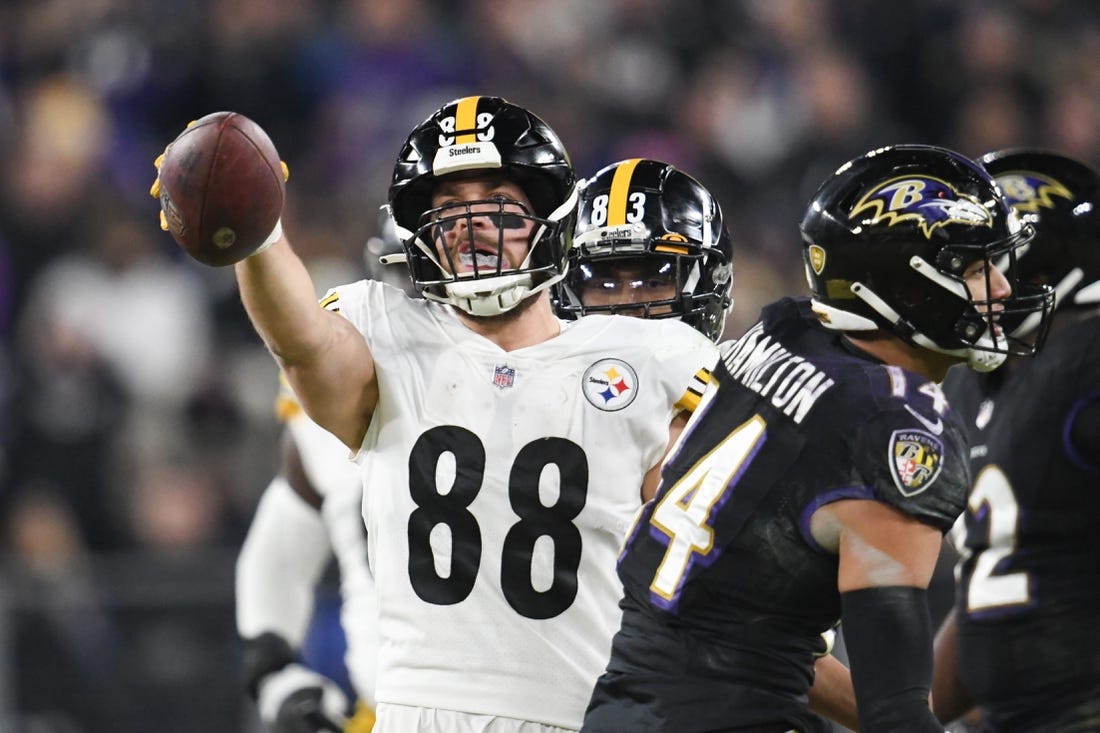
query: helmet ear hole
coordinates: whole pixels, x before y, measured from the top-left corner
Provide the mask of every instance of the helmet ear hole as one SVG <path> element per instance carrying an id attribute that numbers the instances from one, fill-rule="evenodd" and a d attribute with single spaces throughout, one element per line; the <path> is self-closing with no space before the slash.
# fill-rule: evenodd
<path id="1" fill-rule="evenodd" d="M 935 259 L 935 264 L 937 268 L 943 271 L 954 275 L 961 276 L 970 264 L 960 253 L 956 252 L 949 247 L 945 247 L 938 252 Z"/>

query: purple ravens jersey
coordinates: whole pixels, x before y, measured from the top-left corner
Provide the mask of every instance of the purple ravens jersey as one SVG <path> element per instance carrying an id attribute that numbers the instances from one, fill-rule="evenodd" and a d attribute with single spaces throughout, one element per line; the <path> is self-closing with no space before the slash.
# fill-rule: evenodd
<path id="1" fill-rule="evenodd" d="M 724 351 L 712 383 L 665 466 L 657 497 L 645 506 L 621 553 L 618 570 L 624 586 L 622 627 L 614 639 L 609 667 L 596 686 L 583 731 L 813 731 L 829 729 L 806 706 L 816 656 L 826 652 L 821 634 L 839 621 L 838 557 L 817 545 L 809 531 L 810 518 L 820 506 L 843 499 L 879 500 L 946 533 L 961 512 L 969 479 L 967 450 L 962 427 L 937 386 L 917 374 L 883 364 L 856 350 L 839 333 L 822 328 L 805 299 L 782 299 L 764 309 L 760 322 Z"/>
<path id="2" fill-rule="evenodd" d="M 966 533 L 957 598 L 959 671 L 970 696 L 982 705 L 986 723 L 996 731 L 1100 731 L 1100 628 L 1095 621 L 1100 602 L 1100 455 L 1096 455 L 1097 436 L 1085 450 L 1074 439 L 1074 421 L 1085 410 L 1097 410 L 1100 403 L 1100 319 L 1093 316 L 1053 335 L 1036 358 L 1019 360 L 988 376 L 952 369 L 944 388 L 971 435 L 973 481 L 966 514 Z"/>

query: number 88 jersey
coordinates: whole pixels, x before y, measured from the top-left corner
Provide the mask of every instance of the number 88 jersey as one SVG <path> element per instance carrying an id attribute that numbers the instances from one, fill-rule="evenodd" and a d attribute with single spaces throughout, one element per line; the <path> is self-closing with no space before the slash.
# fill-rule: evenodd
<path id="1" fill-rule="evenodd" d="M 618 625 L 621 588 L 615 575 L 615 558 L 638 508 L 643 477 L 664 456 L 671 418 L 695 400 L 718 352 L 712 342 L 681 322 L 598 315 L 563 324 L 560 336 L 510 353 L 467 329 L 447 306 L 415 299 L 379 282 L 364 281 L 332 291 L 321 303 L 344 314 L 364 335 L 375 359 L 380 391 L 379 404 L 357 459 L 362 466 L 370 561 L 379 595 L 381 645 L 377 695 L 379 702 L 464 711 L 578 728 L 594 682 L 606 663 L 611 635 Z"/>

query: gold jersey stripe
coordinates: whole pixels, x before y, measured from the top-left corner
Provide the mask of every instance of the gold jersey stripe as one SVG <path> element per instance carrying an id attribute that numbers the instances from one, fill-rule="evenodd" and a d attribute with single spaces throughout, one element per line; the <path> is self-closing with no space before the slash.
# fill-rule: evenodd
<path id="1" fill-rule="evenodd" d="M 635 169 L 641 159 L 636 158 L 625 161 L 618 166 L 613 177 L 609 197 L 607 227 L 626 225 L 626 215 L 629 186 Z"/>
<path id="2" fill-rule="evenodd" d="M 686 411 L 692 414 L 701 402 L 701 394 L 689 389 L 681 397 L 674 405 L 675 411 Z"/>
<path id="3" fill-rule="evenodd" d="M 474 96 L 461 99 L 458 103 L 456 111 L 455 131 L 470 130 L 471 132 L 456 135 L 455 145 L 472 143 L 476 142 L 476 124 L 477 108 L 480 97 Z"/>
<path id="4" fill-rule="evenodd" d="M 713 378 L 710 370 L 705 368 L 700 368 L 696 373 L 691 383 L 675 405 L 675 409 L 693 412 L 697 408 L 702 398 L 703 393 Z"/>
<path id="5" fill-rule="evenodd" d="M 339 293 L 334 292 L 329 295 L 321 300 L 319 305 L 323 308 L 328 309 L 332 305 L 336 303 L 339 299 Z"/>

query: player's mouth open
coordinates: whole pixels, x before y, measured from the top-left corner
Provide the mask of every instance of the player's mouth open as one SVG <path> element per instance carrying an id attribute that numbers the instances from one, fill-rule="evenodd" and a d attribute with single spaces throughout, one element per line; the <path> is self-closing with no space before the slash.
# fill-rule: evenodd
<path id="1" fill-rule="evenodd" d="M 477 270 L 496 269 L 500 261 L 499 253 L 480 250 L 465 250 L 458 253 L 457 259 L 458 265 L 464 269 L 471 270 L 475 270 L 475 259 Z"/>

